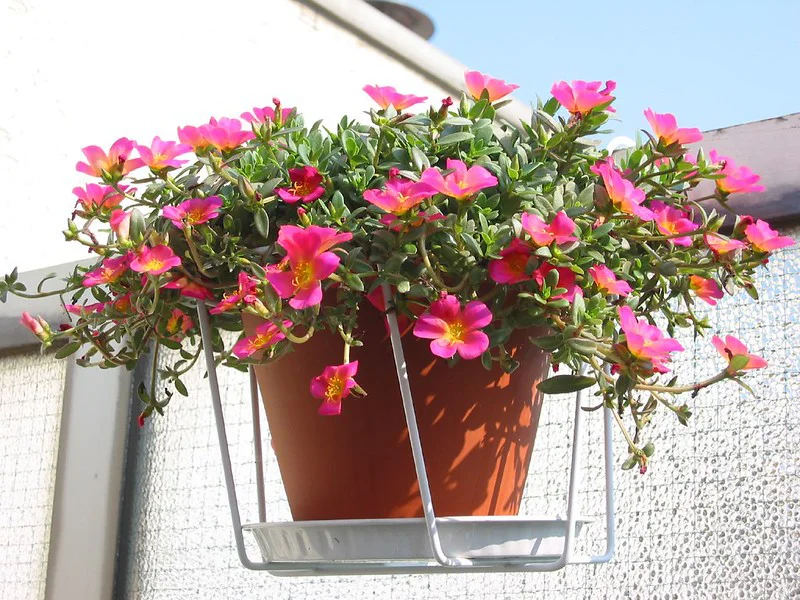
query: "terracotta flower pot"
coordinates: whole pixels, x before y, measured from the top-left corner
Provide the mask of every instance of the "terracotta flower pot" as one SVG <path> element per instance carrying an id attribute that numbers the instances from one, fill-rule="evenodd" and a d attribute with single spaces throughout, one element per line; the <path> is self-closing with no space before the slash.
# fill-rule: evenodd
<path id="1" fill-rule="evenodd" d="M 359 316 L 364 346 L 353 350 L 351 359 L 360 361 L 357 382 L 369 393 L 366 398 L 345 398 L 340 416 L 318 416 L 318 401 L 309 395 L 310 380 L 330 364 L 342 363 L 342 343 L 340 337 L 321 332 L 278 361 L 256 368 L 278 463 L 294 520 L 390 518 L 422 516 L 422 509 L 392 353 L 382 315 L 366 307 Z M 428 342 L 407 334 L 403 342 L 434 505 L 438 516 L 483 515 L 515 515 L 519 511 L 542 401 L 535 387 L 547 375 L 547 356 L 527 341 L 527 335 L 519 331 L 507 349 L 522 364 L 510 377 L 497 368 L 487 372 L 477 360 L 460 362 L 453 368 L 431 354 Z M 259 319 L 244 314 L 245 328 L 251 335 Z"/>

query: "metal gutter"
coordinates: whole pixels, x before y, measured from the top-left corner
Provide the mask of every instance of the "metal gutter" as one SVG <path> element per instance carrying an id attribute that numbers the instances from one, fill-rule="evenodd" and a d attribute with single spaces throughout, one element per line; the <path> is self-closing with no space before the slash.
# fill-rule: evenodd
<path id="1" fill-rule="evenodd" d="M 448 93 L 458 98 L 464 90 L 464 73 L 467 67 L 389 17 L 361 0 L 298 0 L 329 20 L 360 37 L 403 64 L 440 86 Z M 530 121 L 532 112 L 529 106 L 518 100 L 514 100 L 502 108 L 497 112 L 501 118 L 514 124 L 521 120 Z"/>

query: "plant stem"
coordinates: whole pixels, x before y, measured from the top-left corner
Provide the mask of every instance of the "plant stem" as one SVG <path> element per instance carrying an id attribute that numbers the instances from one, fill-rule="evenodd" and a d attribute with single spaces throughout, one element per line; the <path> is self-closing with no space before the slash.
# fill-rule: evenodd
<path id="1" fill-rule="evenodd" d="M 184 235 L 191 255 L 197 267 L 201 274 L 208 278 L 213 278 L 203 267 L 201 258 L 192 238 L 191 229 L 191 225 L 186 225 L 183 230 Z"/>
<path id="2" fill-rule="evenodd" d="M 662 386 L 651 384 L 638 384 L 633 388 L 638 390 L 662 392 L 676 394 L 691 392 L 695 392 L 730 377 L 730 373 L 725 369 L 716 375 L 704 381 L 688 386 L 674 387 Z"/>
<path id="3" fill-rule="evenodd" d="M 426 244 L 427 231 L 424 229 L 419 241 L 420 251 L 423 261 L 425 267 L 432 279 L 435 285 L 441 289 L 451 293 L 456 293 L 462 290 L 468 281 L 468 275 L 465 275 L 461 282 L 454 287 L 446 285 L 433 268 L 427 251 Z"/>

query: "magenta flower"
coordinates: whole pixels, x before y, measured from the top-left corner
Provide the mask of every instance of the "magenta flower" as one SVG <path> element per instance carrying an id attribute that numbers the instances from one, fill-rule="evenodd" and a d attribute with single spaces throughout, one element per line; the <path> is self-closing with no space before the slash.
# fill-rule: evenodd
<path id="1" fill-rule="evenodd" d="M 323 177 L 315 167 L 309 166 L 289 169 L 289 176 L 292 183 L 292 187 L 278 188 L 275 191 L 280 198 L 285 202 L 292 204 L 299 201 L 306 202 L 310 202 L 320 197 L 324 193 L 325 189 L 322 185 Z"/>
<path id="2" fill-rule="evenodd" d="M 310 387 L 312 396 L 323 400 L 318 409 L 319 415 L 337 415 L 341 413 L 341 405 L 343 398 L 348 396 L 357 384 L 354 379 L 358 369 L 358 360 L 340 365 L 335 365 L 326 366 L 322 374 L 312 379 Z"/>
<path id="3" fill-rule="evenodd" d="M 215 297 L 212 291 L 206 287 L 190 280 L 186 276 L 182 276 L 168 282 L 160 287 L 164 289 L 178 289 L 181 295 L 201 300 L 213 300 Z"/>
<path id="4" fill-rule="evenodd" d="M 696 230 L 697 226 L 688 216 L 687 212 L 670 206 L 658 201 L 653 201 L 650 205 L 654 212 L 656 226 L 661 233 L 666 236 L 671 236 Z M 693 242 L 692 238 L 687 236 L 669 238 L 673 244 L 686 247 L 692 246 Z"/>
<path id="5" fill-rule="evenodd" d="M 441 298 L 432 303 L 424 314 L 418 317 L 413 330 L 414 336 L 425 339 L 431 339 L 430 348 L 434 355 L 444 358 L 452 358 L 457 351 L 461 358 L 467 360 L 477 358 L 489 347 L 489 338 L 481 329 L 489 325 L 493 317 L 487 306 L 478 300 L 468 302 L 463 310 L 457 297 L 443 292 Z"/>
<path id="6" fill-rule="evenodd" d="M 269 106 L 261 108 L 254 107 L 252 113 L 246 112 L 241 114 L 241 118 L 245 121 L 251 124 L 263 124 L 277 121 L 275 108 Z M 285 123 L 294 109 L 292 108 L 282 108 L 280 111 L 281 123 Z"/>
<path id="7" fill-rule="evenodd" d="M 556 267 L 548 263 L 544 262 L 533 272 L 533 278 L 541 288 L 544 285 L 547 274 L 551 271 L 556 270 L 560 276 L 556 287 L 566 289 L 564 293 L 558 294 L 550 297 L 551 300 L 565 299 L 572 303 L 576 295 L 583 295 L 582 289 L 576 282 L 576 275 L 571 269 L 564 267 Z"/>
<path id="8" fill-rule="evenodd" d="M 20 323 L 32 332 L 45 346 L 49 346 L 52 342 L 52 331 L 48 323 L 40 316 L 34 318 L 28 312 L 23 312 L 21 316 Z"/>
<path id="9" fill-rule="evenodd" d="M 670 353 L 685 350 L 676 339 L 665 337 L 662 331 L 657 327 L 649 324 L 644 318 L 638 320 L 629 306 L 620 306 L 618 310 L 621 328 L 626 337 L 625 342 L 628 349 L 633 356 L 639 359 L 649 361 L 653 366 L 653 370 L 660 373 L 664 373 L 670 371 L 664 364 L 670 360 Z"/>
<path id="10" fill-rule="evenodd" d="M 613 271 L 604 265 L 598 264 L 588 269 L 589 273 L 599 288 L 607 294 L 617 295 L 623 297 L 629 295 L 632 290 L 631 286 L 624 280 L 617 279 Z"/>
<path id="11" fill-rule="evenodd" d="M 655 135 L 667 145 L 675 143 L 683 145 L 701 141 L 703 137 L 699 129 L 695 128 L 678 128 L 675 116 L 668 113 L 660 114 L 649 108 L 643 112 Z"/>
<path id="12" fill-rule="evenodd" d="M 534 243 L 539 246 L 546 246 L 553 242 L 559 245 L 579 240 L 573 234 L 576 228 L 576 224 L 567 215 L 564 211 L 559 211 L 556 215 L 552 222 L 548 224 L 536 214 L 528 213 L 523 214 L 521 220 L 523 229 L 530 235 Z"/>
<path id="13" fill-rule="evenodd" d="M 725 342 L 717 336 L 712 336 L 712 343 L 722 357 L 726 359 L 729 365 L 734 357 L 739 356 L 744 356 L 748 359 L 744 366 L 738 370 L 749 370 L 763 368 L 768 366 L 767 361 L 759 356 L 749 353 L 745 344 L 733 336 L 726 336 Z M 729 366 L 728 371 L 733 374 L 739 371 L 731 371 Z"/>
<path id="14" fill-rule="evenodd" d="M 244 272 L 240 271 L 238 277 L 238 290 L 225 295 L 221 301 L 209 311 L 212 314 L 218 314 L 238 308 L 241 302 L 247 305 L 255 303 L 258 299 L 260 281 Z"/>
<path id="15" fill-rule="evenodd" d="M 289 305 L 296 309 L 301 309 L 319 304 L 322 299 L 321 281 L 330 276 L 340 264 L 340 257 L 328 250 L 336 244 L 350 240 L 352 236 L 350 232 L 340 233 L 333 228 L 321 227 L 312 225 L 305 229 L 291 225 L 284 225 L 279 229 L 277 243 L 287 251 L 286 258 L 278 264 L 268 267 L 266 276 L 281 298 L 291 298 Z"/>
<path id="16" fill-rule="evenodd" d="M 102 266 L 85 274 L 83 278 L 82 285 L 86 287 L 90 287 L 101 284 L 107 284 L 116 282 L 130 267 L 132 260 L 132 254 L 128 253 L 124 255 L 114 258 L 105 258 L 102 262 Z"/>
<path id="17" fill-rule="evenodd" d="M 192 319 L 185 312 L 178 308 L 174 308 L 165 325 L 165 331 L 167 335 L 172 336 L 171 339 L 178 341 L 188 333 L 194 326 Z"/>
<path id="18" fill-rule="evenodd" d="M 285 338 L 285 336 L 276 325 L 270 322 L 264 322 L 256 327 L 254 336 L 245 337 L 239 340 L 232 348 L 232 353 L 239 358 L 246 358 L 251 356 L 257 352 L 274 345 Z M 284 328 L 288 328 L 292 326 L 292 322 L 286 319 L 283 323 Z"/>
<path id="19" fill-rule="evenodd" d="M 778 232 L 772 229 L 766 221 L 760 219 L 753 223 L 749 224 L 745 229 L 745 235 L 754 248 L 762 252 L 771 252 L 775 250 L 793 245 L 794 241 L 791 237 L 785 236 L 780 236 Z"/>
<path id="20" fill-rule="evenodd" d="M 736 250 L 746 249 L 747 245 L 745 242 L 727 238 L 715 233 L 706 233 L 703 237 L 704 241 L 716 256 L 723 255 Z"/>
<path id="21" fill-rule="evenodd" d="M 499 180 L 481 165 L 474 165 L 468 169 L 465 163 L 459 160 L 447 159 L 447 169 L 452 171 L 445 178 L 437 168 L 432 167 L 425 169 L 421 176 L 420 182 L 426 184 L 438 192 L 450 197 L 460 200 L 465 200 L 483 189 L 496 186 Z"/>
<path id="22" fill-rule="evenodd" d="M 73 188 L 72 192 L 78 199 L 78 203 L 87 211 L 97 208 L 104 211 L 117 207 L 125 196 L 110 186 L 91 183 L 82 188 L 78 187 Z M 124 192 L 128 186 L 119 186 L 119 189 Z"/>
<path id="23" fill-rule="evenodd" d="M 180 257 L 176 256 L 170 247 L 165 245 L 158 245 L 153 247 L 145 246 L 141 248 L 136 256 L 130 263 L 130 268 L 134 271 L 151 275 L 159 275 L 168 271 L 173 268 L 181 265 L 181 261 Z"/>
<path id="24" fill-rule="evenodd" d="M 131 219 L 131 214 L 121 209 L 116 209 L 111 214 L 109 220 L 110 227 L 116 235 L 119 242 L 126 242 L 129 238 Z"/>
<path id="25" fill-rule="evenodd" d="M 713 163 L 720 163 L 722 166 L 718 172 L 726 176 L 715 181 L 716 185 L 721 191 L 729 194 L 734 193 L 746 193 L 763 192 L 766 188 L 758 183 L 760 176 L 752 172 L 748 167 L 742 166 L 737 166 L 731 158 L 717 153 L 715 149 L 709 152 L 709 160 Z"/>
<path id="26" fill-rule="evenodd" d="M 204 150 L 211 145 L 210 140 L 206 137 L 207 125 L 205 126 L 197 127 L 191 126 L 179 127 L 177 131 L 179 141 L 191 147 L 195 152 Z"/>
<path id="27" fill-rule="evenodd" d="M 711 279 L 707 279 L 696 275 L 691 275 L 689 279 L 689 288 L 694 291 L 697 296 L 712 306 L 716 306 L 716 300 L 723 298 L 723 292 L 715 280 Z"/>
<path id="28" fill-rule="evenodd" d="M 612 102 L 616 98 L 610 94 L 616 87 L 616 83 L 612 81 L 606 81 L 604 89 L 599 89 L 603 82 L 597 81 L 588 82 L 580 80 L 569 82 L 563 81 L 554 83 L 551 89 L 552 96 L 569 112 L 574 115 L 578 114 L 584 115 L 599 106 Z M 604 110 L 615 112 L 614 107 L 608 106 Z"/>
<path id="29" fill-rule="evenodd" d="M 242 130 L 242 125 L 241 120 L 223 117 L 218 120 L 214 118 L 211 118 L 208 125 L 203 126 L 202 133 L 211 145 L 221 151 L 230 151 L 236 149 L 244 143 L 255 138 L 255 134 L 250 130 Z"/>
<path id="30" fill-rule="evenodd" d="M 393 178 L 388 180 L 383 190 L 371 189 L 365 190 L 363 195 L 365 200 L 389 213 L 396 215 L 402 215 L 437 192 L 431 188 L 427 184 L 399 178 Z"/>
<path id="31" fill-rule="evenodd" d="M 184 201 L 177 206 L 165 206 L 162 210 L 162 216 L 167 219 L 171 220 L 174 226 L 182 229 L 186 226 L 193 226 L 203 224 L 219 216 L 219 211 L 224 201 L 218 196 L 211 196 L 206 198 L 192 198 Z"/>
<path id="32" fill-rule="evenodd" d="M 399 94 L 393 86 L 380 86 L 366 85 L 363 89 L 383 110 L 391 106 L 399 112 L 417 104 L 426 101 L 428 97 L 421 97 L 413 95 Z"/>
<path id="33" fill-rule="evenodd" d="M 477 71 L 465 71 L 465 81 L 468 92 L 475 100 L 480 100 L 485 90 L 488 95 L 489 101 L 494 102 L 506 96 L 520 87 L 515 84 L 509 84 L 502 80 L 493 78 Z"/>
<path id="34" fill-rule="evenodd" d="M 88 304 L 65 304 L 64 307 L 68 313 L 78 316 L 84 316 L 93 313 L 100 313 L 104 311 L 107 303 L 99 302 Z"/>
<path id="35" fill-rule="evenodd" d="M 497 283 L 504 284 L 514 284 L 533 279 L 533 275 L 527 273 L 527 266 L 532 253 L 532 249 L 530 245 L 514 237 L 509 246 L 500 251 L 501 258 L 489 261 L 488 272 L 491 279 Z"/>
<path id="36" fill-rule="evenodd" d="M 76 166 L 77 171 L 93 176 L 116 181 L 130 172 L 145 165 L 141 158 L 129 158 L 134 148 L 135 142 L 123 137 L 114 142 L 107 155 L 99 146 L 87 146 L 81 150 L 89 163 L 78 162 Z"/>
<path id="37" fill-rule="evenodd" d="M 646 196 L 644 191 L 634 186 L 632 182 L 624 178 L 614 166 L 613 160 L 606 160 L 597 163 L 590 168 L 592 172 L 601 176 L 605 186 L 607 194 L 616 208 L 623 213 L 636 216 L 645 221 L 649 221 L 655 218 L 654 213 L 641 205 Z"/>
<path id="38" fill-rule="evenodd" d="M 150 147 L 139 145 L 136 146 L 142 161 L 154 171 L 158 171 L 168 167 L 176 168 L 186 163 L 186 160 L 178 160 L 176 157 L 192 151 L 193 147 L 188 144 L 171 141 L 162 141 L 159 136 L 155 136 Z"/>

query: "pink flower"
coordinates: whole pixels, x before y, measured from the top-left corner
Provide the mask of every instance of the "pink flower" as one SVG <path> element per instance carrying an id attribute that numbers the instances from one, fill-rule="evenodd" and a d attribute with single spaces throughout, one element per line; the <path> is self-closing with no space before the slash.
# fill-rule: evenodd
<path id="1" fill-rule="evenodd" d="M 410 218 L 406 217 L 402 219 L 391 213 L 380 216 L 380 222 L 388 228 L 393 231 L 399 232 L 423 225 L 425 223 L 431 222 L 445 218 L 444 215 L 438 212 L 422 212 Z"/>
<path id="2" fill-rule="evenodd" d="M 547 274 L 551 271 L 556 270 L 560 276 L 556 287 L 566 289 L 566 292 L 549 297 L 553 300 L 565 299 L 570 302 L 574 301 L 575 296 L 583 294 L 582 290 L 576 282 L 576 276 L 574 272 L 568 268 L 564 267 L 556 267 L 548 263 L 544 262 L 532 273 L 534 279 L 541 288 L 544 285 Z"/>
<path id="3" fill-rule="evenodd" d="M 748 225 L 745 229 L 745 235 L 754 248 L 762 252 L 771 252 L 775 250 L 793 245 L 794 241 L 791 237 L 785 236 L 780 236 L 778 232 L 772 229 L 766 221 L 760 219 L 753 223 Z"/>
<path id="4" fill-rule="evenodd" d="M 572 114 L 586 114 L 596 107 L 613 101 L 615 97 L 610 95 L 616 87 L 615 81 L 606 81 L 604 89 L 599 89 L 603 82 L 597 81 L 588 82 L 577 80 L 571 82 L 571 85 L 565 81 L 554 83 L 551 89 L 552 96 L 565 108 Z M 608 106 L 604 110 L 615 112 L 614 107 Z"/>
<path id="5" fill-rule="evenodd" d="M 494 102 L 506 96 L 520 87 L 515 84 L 509 84 L 502 80 L 490 77 L 477 71 L 465 71 L 465 81 L 467 89 L 471 96 L 476 100 L 480 100 L 485 91 L 488 95 L 489 101 Z"/>
<path id="6" fill-rule="evenodd" d="M 236 149 L 245 142 L 255 138 L 255 134 L 249 130 L 242 130 L 242 125 L 240 120 L 223 117 L 218 120 L 214 118 L 210 119 L 209 124 L 203 127 L 203 134 L 208 141 L 216 148 L 221 151 L 230 151 Z"/>
<path id="7" fill-rule="evenodd" d="M 748 353 L 748 349 L 745 344 L 733 336 L 726 336 L 725 342 L 717 336 L 712 336 L 712 343 L 723 358 L 730 364 L 734 357 L 739 356 L 744 356 L 748 359 L 744 366 L 738 370 L 749 370 L 763 368 L 769 365 L 762 357 Z M 730 371 L 730 366 L 728 371 L 732 374 L 739 371 Z"/>
<path id="8" fill-rule="evenodd" d="M 170 247 L 165 245 L 158 245 L 153 247 L 145 246 L 141 248 L 136 256 L 130 263 L 130 268 L 137 272 L 153 275 L 160 275 L 170 270 L 170 269 L 181 265 L 181 261 L 180 257 L 176 256 Z"/>
<path id="9" fill-rule="evenodd" d="M 193 226 L 206 223 L 210 220 L 216 218 L 219 214 L 219 210 L 223 203 L 222 199 L 218 196 L 211 196 L 206 198 L 192 198 L 184 201 L 177 206 L 165 206 L 162 210 L 162 216 L 167 219 L 171 220 L 174 226 L 182 229 L 186 226 Z"/>
<path id="10" fill-rule="evenodd" d="M 73 188 L 72 192 L 78 198 L 78 202 L 85 210 L 90 211 L 95 208 L 102 210 L 109 210 L 119 205 L 125 196 L 116 190 L 111 186 L 89 183 L 84 188 L 78 187 Z M 120 190 L 125 191 L 128 186 L 119 186 Z"/>
<path id="11" fill-rule="evenodd" d="M 112 212 L 109 219 L 110 226 L 116 235 L 119 242 L 126 242 L 129 238 L 131 218 L 131 214 L 121 209 L 117 209 Z"/>
<path id="12" fill-rule="evenodd" d="M 322 374 L 312 379 L 310 387 L 312 396 L 324 400 L 318 409 L 320 415 L 337 415 L 341 413 L 341 405 L 343 398 L 348 396 L 357 384 L 354 379 L 358 369 L 358 360 L 340 365 L 335 365 L 326 366 Z"/>
<path id="13" fill-rule="evenodd" d="M 186 160 L 177 160 L 176 157 L 192 151 L 193 147 L 188 144 L 171 141 L 162 141 L 159 136 L 155 136 L 150 147 L 141 145 L 137 145 L 137 149 L 143 162 L 153 170 L 158 171 L 168 167 L 179 167 L 187 162 Z"/>
<path id="14" fill-rule="evenodd" d="M 579 240 L 573 234 L 576 228 L 576 224 L 567 215 L 564 211 L 559 211 L 553 220 L 549 225 L 536 214 L 528 213 L 523 214 L 521 220 L 523 229 L 530 235 L 536 245 L 541 246 L 546 246 L 553 242 L 559 245 Z"/>
<path id="15" fill-rule="evenodd" d="M 684 211 L 670 206 L 658 201 L 653 201 L 650 205 L 654 212 L 656 225 L 658 229 L 663 235 L 668 236 L 694 231 L 698 228 L 693 221 L 688 218 L 688 214 Z M 692 238 L 687 236 L 670 238 L 670 240 L 673 244 L 687 247 L 692 246 L 693 242 Z"/>
<path id="16" fill-rule="evenodd" d="M 291 204 L 299 201 L 306 202 L 310 202 L 317 199 L 324 193 L 325 189 L 321 184 L 323 177 L 316 168 L 309 166 L 289 169 L 289 176 L 292 183 L 292 187 L 278 188 L 275 191 L 278 196 L 286 202 Z"/>
<path id="17" fill-rule="evenodd" d="M 238 307 L 241 302 L 247 305 L 255 303 L 258 299 L 260 281 L 244 272 L 240 271 L 238 277 L 238 290 L 225 295 L 221 301 L 214 307 L 210 311 L 211 314 L 218 314 L 232 310 Z"/>
<path id="18" fill-rule="evenodd" d="M 387 181 L 384 190 L 370 189 L 365 191 L 363 195 L 365 200 L 389 213 L 396 215 L 402 215 L 436 193 L 433 189 L 426 184 L 399 178 L 392 178 Z"/>
<path id="19" fill-rule="evenodd" d="M 181 295 L 201 300 L 214 300 L 214 293 L 208 288 L 200 284 L 194 282 L 190 280 L 185 276 L 181 276 L 161 286 L 164 289 L 178 289 Z"/>
<path id="20" fill-rule="evenodd" d="M 591 276 L 599 288 L 608 294 L 617 295 L 623 297 L 627 296 L 632 290 L 631 286 L 626 281 L 617 279 L 613 271 L 604 265 L 600 264 L 590 267 L 588 271 Z"/>
<path id="21" fill-rule="evenodd" d="M 478 164 L 467 169 L 466 164 L 459 160 L 447 159 L 447 170 L 454 170 L 444 178 L 437 168 L 432 167 L 428 168 L 422 173 L 420 181 L 426 184 L 438 192 L 450 197 L 460 200 L 467 199 L 483 189 L 496 186 L 499 181 L 488 170 Z"/>
<path id="22" fill-rule="evenodd" d="M 492 314 L 484 303 L 474 300 L 467 303 L 463 310 L 457 297 L 443 293 L 441 298 L 430 305 L 427 311 L 418 318 L 412 331 L 417 338 L 431 339 L 430 348 L 434 355 L 444 358 L 452 358 L 457 351 L 462 359 L 474 359 L 481 355 L 489 346 L 489 337 L 480 330 L 488 325 L 492 320 Z"/>
<path id="23" fill-rule="evenodd" d="M 703 237 L 706 244 L 712 251 L 717 256 L 725 254 L 737 250 L 743 249 L 747 247 L 746 243 L 742 241 L 727 238 L 715 233 L 706 233 Z"/>
<path id="24" fill-rule="evenodd" d="M 665 114 L 654 113 L 652 109 L 646 109 L 644 114 L 655 134 L 666 145 L 677 143 L 682 145 L 701 141 L 703 137 L 699 129 L 695 128 L 678 128 L 675 116 L 666 112 Z"/>
<path id="25" fill-rule="evenodd" d="M 489 262 L 488 268 L 488 272 L 493 281 L 502 284 L 514 284 L 533 279 L 533 275 L 526 272 L 528 263 L 532 253 L 532 249 L 530 245 L 514 237 L 509 246 L 500 251 L 501 259 L 496 259 Z"/>
<path id="26" fill-rule="evenodd" d="M 102 262 L 102 266 L 85 274 L 82 283 L 83 286 L 90 287 L 101 284 L 107 284 L 116 282 L 128 269 L 131 266 L 132 256 L 131 252 L 115 258 L 105 258 Z"/>
<path id="27" fill-rule="evenodd" d="M 276 121 L 276 113 L 275 108 L 269 106 L 261 108 L 254 107 L 252 113 L 246 112 L 241 114 L 241 118 L 245 121 L 251 124 L 262 124 Z M 292 108 L 282 108 L 280 111 L 280 122 L 285 123 L 294 109 Z"/>
<path id="28" fill-rule="evenodd" d="M 179 127 L 177 131 L 180 142 L 189 146 L 195 151 L 201 151 L 212 145 L 206 135 L 206 130 L 207 126 L 196 127 L 192 126 L 186 126 L 181 128 Z"/>
<path id="29" fill-rule="evenodd" d="M 696 275 L 691 275 L 689 279 L 689 288 L 694 291 L 697 296 L 712 306 L 716 306 L 716 300 L 722 298 L 724 294 L 715 280 L 711 279 L 707 279 Z"/>
<path id="30" fill-rule="evenodd" d="M 634 186 L 632 182 L 624 178 L 620 172 L 614 167 L 613 160 L 600 161 L 591 167 L 592 172 L 602 177 L 608 195 L 615 207 L 623 213 L 636 216 L 645 221 L 653 220 L 655 216 L 653 212 L 641 205 L 646 196 L 644 191 Z"/>
<path id="31" fill-rule="evenodd" d="M 180 309 L 176 308 L 172 310 L 171 314 L 166 323 L 165 328 L 166 334 L 172 336 L 172 339 L 177 340 L 186 335 L 194 326 L 192 319 L 183 311 Z"/>
<path id="32" fill-rule="evenodd" d="M 399 112 L 417 104 L 426 101 L 428 97 L 421 97 L 413 95 L 406 95 L 398 93 L 394 87 L 390 86 L 380 87 L 381 86 L 366 85 L 363 89 L 383 110 L 392 105 L 394 109 Z"/>
<path id="33" fill-rule="evenodd" d="M 232 353 L 240 358 L 246 358 L 253 355 L 257 352 L 274 345 L 285 338 L 285 336 L 276 325 L 270 322 L 264 322 L 256 327 L 255 336 L 244 337 L 235 344 L 232 349 Z M 292 326 L 292 322 L 287 320 L 282 322 L 285 329 Z"/>
<path id="34" fill-rule="evenodd" d="M 89 163 L 78 162 L 75 170 L 92 176 L 106 178 L 116 181 L 130 172 L 145 165 L 141 158 L 131 159 L 130 156 L 136 143 L 124 137 L 114 142 L 107 155 L 99 146 L 87 146 L 81 150 Z"/>
<path id="35" fill-rule="evenodd" d="M 664 364 L 670 360 L 670 353 L 685 350 L 676 339 L 665 337 L 662 331 L 657 327 L 649 324 L 644 318 L 640 319 L 636 318 L 631 308 L 627 306 L 620 306 L 618 310 L 621 328 L 625 335 L 627 348 L 634 357 L 651 362 L 654 371 L 662 373 L 670 371 Z"/>
<path id="36" fill-rule="evenodd" d="M 106 304 L 102 302 L 96 302 L 89 304 L 65 304 L 64 307 L 68 313 L 78 316 L 83 316 L 92 313 L 100 313 L 105 310 Z"/>
<path id="37" fill-rule="evenodd" d="M 748 168 L 744 166 L 737 166 L 731 158 L 726 156 L 721 155 L 712 149 L 709 153 L 709 160 L 713 163 L 721 163 L 721 168 L 718 172 L 726 176 L 725 177 L 715 180 L 716 186 L 722 191 L 729 194 L 734 193 L 746 193 L 763 192 L 766 188 L 758 183 L 760 176 L 754 173 Z"/>
<path id="38" fill-rule="evenodd" d="M 23 312 L 21 316 L 20 323 L 30 330 L 35 336 L 40 337 L 44 334 L 44 328 L 41 322 L 41 316 L 37 319 L 33 317 L 27 312 Z"/>
<path id="39" fill-rule="evenodd" d="M 279 229 L 277 243 L 286 250 L 288 256 L 277 265 L 270 266 L 267 270 L 266 276 L 281 298 L 291 298 L 289 305 L 296 309 L 301 309 L 319 304 L 322 299 L 321 281 L 331 275 L 340 264 L 340 257 L 328 250 L 336 244 L 350 240 L 352 236 L 350 232 L 340 233 L 333 228 L 321 227 L 312 225 L 305 229 L 291 225 L 284 225 Z"/>

